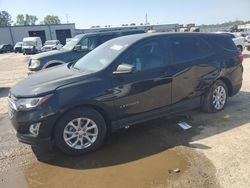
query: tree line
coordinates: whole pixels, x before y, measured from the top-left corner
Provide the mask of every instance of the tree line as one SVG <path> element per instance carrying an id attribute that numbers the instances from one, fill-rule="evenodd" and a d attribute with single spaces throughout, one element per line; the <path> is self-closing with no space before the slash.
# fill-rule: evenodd
<path id="1" fill-rule="evenodd" d="M 37 16 L 33 15 L 25 14 L 18 14 L 16 18 L 16 22 L 13 23 L 13 21 L 11 15 L 6 11 L 0 11 L 0 26 L 4 26 L 19 25 L 36 25 L 36 24 L 38 20 Z M 61 22 L 58 16 L 52 15 L 48 15 L 44 17 L 44 19 L 38 24 L 47 25 L 56 24 L 60 24 Z"/>

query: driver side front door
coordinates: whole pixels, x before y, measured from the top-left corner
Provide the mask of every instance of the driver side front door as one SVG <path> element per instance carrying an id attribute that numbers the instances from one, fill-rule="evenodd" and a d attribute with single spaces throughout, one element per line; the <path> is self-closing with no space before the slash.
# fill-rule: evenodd
<path id="1" fill-rule="evenodd" d="M 135 71 L 127 74 L 113 75 L 113 79 L 114 107 L 116 113 L 117 119 L 128 118 L 141 113 L 153 111 L 157 109 L 161 109 L 162 107 L 166 107 L 171 105 L 171 87 L 172 79 L 168 77 L 169 71 L 169 66 L 168 53 L 161 38 L 156 38 L 140 43 L 133 47 L 118 60 L 119 63 L 116 65 L 123 64 L 129 64 L 135 66 Z"/>

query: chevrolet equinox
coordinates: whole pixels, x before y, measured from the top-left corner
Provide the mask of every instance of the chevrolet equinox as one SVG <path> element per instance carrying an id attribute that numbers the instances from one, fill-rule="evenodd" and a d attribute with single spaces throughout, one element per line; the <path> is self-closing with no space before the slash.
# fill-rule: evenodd
<path id="1" fill-rule="evenodd" d="M 62 65 L 43 70 L 28 77 L 13 87 L 9 95 L 9 117 L 16 130 L 19 141 L 33 145 L 43 145 L 51 143 L 67 154 L 80 154 L 96 150 L 103 142 L 108 132 L 121 128 L 163 116 L 170 115 L 199 107 L 207 112 L 217 112 L 223 110 L 229 97 L 233 96 L 240 90 L 242 83 L 243 66 L 242 65 L 243 57 L 231 39 L 227 36 L 222 34 L 192 33 L 157 33 L 152 34 L 140 34 L 120 37 L 104 43 L 76 62 Z"/>

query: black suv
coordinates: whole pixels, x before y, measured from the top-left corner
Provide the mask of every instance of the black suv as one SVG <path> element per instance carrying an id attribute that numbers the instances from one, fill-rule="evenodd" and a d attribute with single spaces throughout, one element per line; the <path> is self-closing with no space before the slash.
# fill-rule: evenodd
<path id="1" fill-rule="evenodd" d="M 136 34 L 145 33 L 145 31 L 141 30 L 119 30 L 117 31 L 111 31 L 91 33 L 78 35 L 73 38 L 64 46 L 58 50 L 55 50 L 38 54 L 31 56 L 28 63 L 29 74 L 44 69 L 63 64 L 73 62 L 75 62 L 84 56 L 98 46 L 103 43 L 111 39 L 122 36 Z"/>
<path id="2" fill-rule="evenodd" d="M 65 153 L 74 154 L 80 154 L 95 150 L 102 144 L 108 132 L 120 128 L 156 118 L 200 107 L 207 112 L 217 112 L 222 110 L 225 106 L 229 97 L 233 96 L 240 90 L 242 83 L 243 66 L 242 65 L 243 57 L 229 37 L 221 34 L 181 33 L 170 33 L 168 34 L 142 34 L 120 37 L 109 41 L 101 45 L 74 64 L 67 64 L 44 70 L 30 76 L 13 87 L 10 92 L 9 99 L 9 116 L 17 132 L 18 139 L 22 142 L 30 144 L 42 145 L 47 142 L 53 143 Z"/>
<path id="3" fill-rule="evenodd" d="M 0 46 L 0 53 L 12 52 L 13 50 L 13 46 L 10 44 L 3 44 L 1 45 Z"/>

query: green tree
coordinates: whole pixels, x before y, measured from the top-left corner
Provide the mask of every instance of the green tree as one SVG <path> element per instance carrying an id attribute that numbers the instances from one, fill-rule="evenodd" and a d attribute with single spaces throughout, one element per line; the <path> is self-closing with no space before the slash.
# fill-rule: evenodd
<path id="1" fill-rule="evenodd" d="M 44 18 L 43 22 L 45 25 L 58 24 L 62 23 L 61 22 L 58 16 L 50 15 L 48 15 Z"/>
<path id="2" fill-rule="evenodd" d="M 18 16 L 17 14 L 16 24 L 19 25 L 35 25 L 35 24 L 38 19 L 36 16 L 32 15 L 27 15 L 29 14 L 23 15 L 25 14 L 19 14 Z"/>
<path id="3" fill-rule="evenodd" d="M 1 11 L 0 14 L 0 26 L 10 26 L 12 22 L 10 14 L 6 11 Z"/>
<path id="4" fill-rule="evenodd" d="M 18 14 L 16 20 L 16 25 L 27 25 L 25 23 L 25 19 L 23 14 Z"/>
<path id="5" fill-rule="evenodd" d="M 38 21 L 38 18 L 36 16 L 30 15 L 29 16 L 29 21 L 30 25 L 35 25 L 36 21 Z"/>

